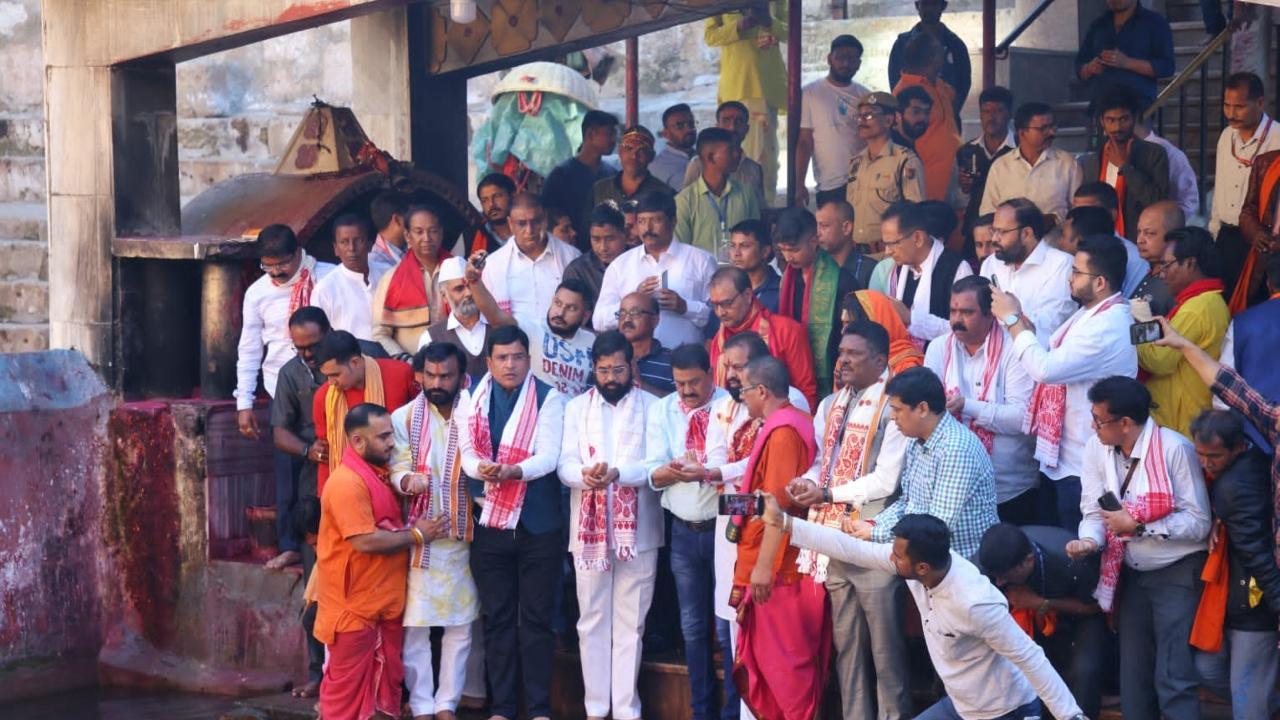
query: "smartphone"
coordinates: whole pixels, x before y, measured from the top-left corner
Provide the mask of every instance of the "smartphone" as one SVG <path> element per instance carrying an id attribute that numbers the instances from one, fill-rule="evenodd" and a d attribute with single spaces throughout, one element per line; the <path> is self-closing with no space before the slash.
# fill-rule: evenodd
<path id="1" fill-rule="evenodd" d="M 1134 323 L 1130 328 L 1131 344 L 1136 345 L 1148 343 L 1161 339 L 1163 337 L 1162 328 L 1158 321 L 1150 321 Z"/>
<path id="2" fill-rule="evenodd" d="M 668 289 L 668 271 L 663 270 L 659 277 L 659 283 L 660 289 L 664 290 Z"/>
<path id="3" fill-rule="evenodd" d="M 1117 511 L 1122 509 L 1122 504 L 1113 492 L 1108 491 L 1098 498 L 1098 504 L 1100 508 L 1109 512 Z"/>
<path id="4" fill-rule="evenodd" d="M 485 265 L 487 254 L 485 251 L 478 251 L 472 255 L 469 261 L 477 270 L 483 270 Z"/>
<path id="5" fill-rule="evenodd" d="M 763 514 L 764 508 L 764 500 L 762 496 L 747 494 L 733 494 L 727 493 L 719 496 L 719 514 L 731 516 L 758 516 Z"/>
<path id="6" fill-rule="evenodd" d="M 1000 284 L 999 286 L 998 278 L 993 274 L 990 278 L 990 282 L 993 288 L 1000 289 Z"/>

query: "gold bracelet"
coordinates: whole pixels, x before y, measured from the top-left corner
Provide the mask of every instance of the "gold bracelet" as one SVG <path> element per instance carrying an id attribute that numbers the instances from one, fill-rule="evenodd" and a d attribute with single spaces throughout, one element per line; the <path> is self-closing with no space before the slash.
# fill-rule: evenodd
<path id="1" fill-rule="evenodd" d="M 409 528 L 415 537 L 415 545 L 421 546 L 425 544 L 425 537 L 420 529 L 416 527 Z"/>

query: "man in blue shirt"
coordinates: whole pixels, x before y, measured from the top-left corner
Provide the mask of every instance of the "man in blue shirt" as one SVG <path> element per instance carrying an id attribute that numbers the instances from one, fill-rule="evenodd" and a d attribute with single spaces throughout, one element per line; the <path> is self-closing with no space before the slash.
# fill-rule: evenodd
<path id="1" fill-rule="evenodd" d="M 1078 77 L 1089 84 L 1091 96 L 1096 96 L 1107 86 L 1118 84 L 1130 87 L 1142 98 L 1144 107 L 1149 106 L 1157 95 L 1156 79 L 1173 75 L 1175 70 L 1172 33 L 1168 21 L 1160 14 L 1141 6 L 1138 0 L 1105 0 L 1109 11 L 1091 24 L 1076 55 L 1075 64 Z"/>

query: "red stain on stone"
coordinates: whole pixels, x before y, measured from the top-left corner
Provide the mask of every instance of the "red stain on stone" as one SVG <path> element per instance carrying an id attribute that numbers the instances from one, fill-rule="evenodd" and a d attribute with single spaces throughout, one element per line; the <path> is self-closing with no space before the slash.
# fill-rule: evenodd
<path id="1" fill-rule="evenodd" d="M 318 0 L 314 2 L 295 3 L 286 8 L 276 19 L 275 23 L 285 23 L 310 18 L 325 13 L 347 8 L 351 6 L 351 0 Z"/>

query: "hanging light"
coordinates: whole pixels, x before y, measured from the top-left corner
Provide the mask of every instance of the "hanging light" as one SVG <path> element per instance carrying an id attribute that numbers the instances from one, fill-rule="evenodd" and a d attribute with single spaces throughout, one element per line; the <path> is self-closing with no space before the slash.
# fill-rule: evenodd
<path id="1" fill-rule="evenodd" d="M 450 0 L 450 19 L 454 22 L 461 24 L 468 24 L 474 21 L 476 17 L 476 4 L 475 0 Z"/>

